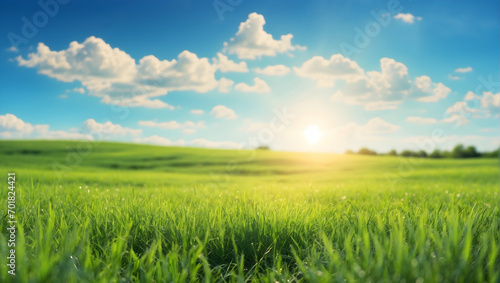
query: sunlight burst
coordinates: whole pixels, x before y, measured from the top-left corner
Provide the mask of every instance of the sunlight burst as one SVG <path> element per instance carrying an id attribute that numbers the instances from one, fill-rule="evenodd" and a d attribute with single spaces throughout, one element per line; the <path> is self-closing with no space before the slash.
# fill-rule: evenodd
<path id="1" fill-rule="evenodd" d="M 309 144 L 313 144 L 317 143 L 320 139 L 322 137 L 323 133 L 319 128 L 319 127 L 315 125 L 311 125 L 304 131 L 304 135 Z"/>

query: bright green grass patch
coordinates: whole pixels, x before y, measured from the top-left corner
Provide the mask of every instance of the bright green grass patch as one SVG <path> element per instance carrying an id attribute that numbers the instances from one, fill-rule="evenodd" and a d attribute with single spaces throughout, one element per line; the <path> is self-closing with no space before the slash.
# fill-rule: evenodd
<path id="1" fill-rule="evenodd" d="M 498 159 L 456 160 L 418 160 L 390 157 L 374 157 L 258 151 L 239 151 L 172 148 L 110 143 L 93 144 L 92 149 L 75 162 L 68 162 L 68 152 L 78 152 L 78 142 L 4 142 L 0 143 L 0 167 L 5 184 L 1 194 L 0 252 L 7 255 L 6 211 L 7 207 L 7 172 L 16 172 L 17 219 L 20 223 L 16 246 L 17 268 L 15 277 L 8 276 L 6 263 L 0 265 L 0 282 L 118 282 L 122 281 L 161 282 L 242 282 L 246 281 L 265 282 L 496 282 L 499 271 L 500 218 L 498 206 Z"/>

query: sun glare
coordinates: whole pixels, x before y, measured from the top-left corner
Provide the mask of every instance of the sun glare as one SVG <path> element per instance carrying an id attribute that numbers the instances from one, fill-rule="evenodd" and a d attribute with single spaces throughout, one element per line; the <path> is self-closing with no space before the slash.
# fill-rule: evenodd
<path id="1" fill-rule="evenodd" d="M 322 137 L 323 133 L 319 128 L 318 126 L 312 125 L 311 125 L 304 131 L 304 135 L 309 144 L 313 144 L 317 143 L 320 139 Z"/>

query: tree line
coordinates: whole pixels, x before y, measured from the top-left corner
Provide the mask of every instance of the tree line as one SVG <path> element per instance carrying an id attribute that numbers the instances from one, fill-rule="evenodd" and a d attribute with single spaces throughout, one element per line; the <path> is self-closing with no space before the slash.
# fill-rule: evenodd
<path id="1" fill-rule="evenodd" d="M 361 148 L 359 151 L 355 152 L 351 150 L 348 150 L 344 153 L 349 154 L 372 155 L 400 156 L 407 157 L 449 158 L 478 158 L 482 157 L 487 158 L 499 158 L 499 149 L 489 152 L 481 152 L 477 151 L 476 147 L 472 146 L 467 146 L 466 148 L 463 144 L 458 144 L 450 151 L 437 149 L 430 153 L 423 150 L 416 151 L 408 150 L 404 150 L 398 153 L 397 151 L 393 149 L 386 153 L 378 153 L 375 151 L 365 147 Z"/>

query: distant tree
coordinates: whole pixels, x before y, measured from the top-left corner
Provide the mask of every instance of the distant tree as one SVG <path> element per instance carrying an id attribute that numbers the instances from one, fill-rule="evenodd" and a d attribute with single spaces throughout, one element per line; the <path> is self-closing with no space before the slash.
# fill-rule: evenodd
<path id="1" fill-rule="evenodd" d="M 396 150 L 393 149 L 391 150 L 387 153 L 387 155 L 392 156 L 397 156 L 398 155 Z"/>
<path id="2" fill-rule="evenodd" d="M 416 153 L 410 150 L 403 150 L 400 154 L 400 156 L 406 157 L 410 157 L 418 155 Z"/>
<path id="3" fill-rule="evenodd" d="M 270 147 L 266 145 L 261 145 L 256 148 L 258 150 L 270 150 Z"/>
<path id="4" fill-rule="evenodd" d="M 464 152 L 465 150 L 463 145 L 461 144 L 459 144 L 455 146 L 452 151 L 451 154 L 453 158 L 464 158 Z"/>
<path id="5" fill-rule="evenodd" d="M 353 154 L 355 153 L 351 150 L 349 149 L 345 151 L 345 154 Z"/>
<path id="6" fill-rule="evenodd" d="M 419 151 L 415 153 L 417 154 L 415 156 L 419 157 L 423 157 L 423 158 L 427 157 L 427 152 L 426 152 L 422 150 Z"/>
<path id="7" fill-rule="evenodd" d="M 429 157 L 432 158 L 442 158 L 444 157 L 439 149 L 435 149 L 430 155 L 429 153 Z"/>
<path id="8" fill-rule="evenodd" d="M 358 154 L 365 155 L 376 155 L 378 154 L 374 151 L 367 148 L 361 148 L 358 152 Z"/>
<path id="9" fill-rule="evenodd" d="M 464 157 L 467 158 L 475 158 L 480 157 L 480 153 L 478 152 L 474 146 L 468 146 L 464 151 Z"/>
<path id="10" fill-rule="evenodd" d="M 445 158 L 451 158 L 453 157 L 451 152 L 449 151 L 442 151 L 442 156 Z"/>
<path id="11" fill-rule="evenodd" d="M 483 157 L 490 158 L 498 158 L 500 157 L 500 153 L 499 151 L 500 149 L 497 149 L 491 152 L 486 152 L 480 155 Z"/>

